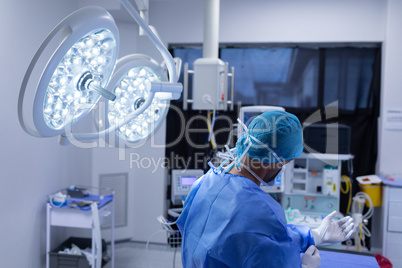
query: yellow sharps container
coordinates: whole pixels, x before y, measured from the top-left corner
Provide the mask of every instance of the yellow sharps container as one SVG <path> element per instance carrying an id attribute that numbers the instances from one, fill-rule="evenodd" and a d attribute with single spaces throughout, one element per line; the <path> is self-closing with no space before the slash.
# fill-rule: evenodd
<path id="1" fill-rule="evenodd" d="M 382 191 L 381 184 L 382 182 L 380 178 L 376 175 L 368 175 L 364 176 L 360 176 L 356 178 L 359 184 L 361 191 L 365 192 L 368 196 L 369 195 L 372 201 L 374 207 L 378 207 L 381 206 L 382 202 Z M 366 201 L 366 206 L 369 207 L 369 203 L 370 202 Z"/>

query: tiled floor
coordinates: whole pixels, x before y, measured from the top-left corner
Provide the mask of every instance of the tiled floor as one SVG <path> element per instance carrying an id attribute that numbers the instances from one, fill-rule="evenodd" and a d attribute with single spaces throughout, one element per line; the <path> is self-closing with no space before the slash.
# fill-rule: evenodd
<path id="1" fill-rule="evenodd" d="M 115 244 L 115 268 L 182 268 L 180 252 L 180 248 L 177 248 L 176 253 L 174 248 L 171 248 L 166 245 L 150 244 L 146 250 L 146 243 L 130 242 L 120 242 Z M 111 268 L 111 264 L 109 263 L 103 268 Z M 108 253 L 110 250 L 108 247 Z"/>

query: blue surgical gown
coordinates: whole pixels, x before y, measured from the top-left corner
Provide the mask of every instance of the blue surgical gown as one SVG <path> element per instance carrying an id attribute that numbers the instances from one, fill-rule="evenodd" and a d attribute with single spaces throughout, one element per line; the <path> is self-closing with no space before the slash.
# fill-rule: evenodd
<path id="1" fill-rule="evenodd" d="M 218 175 L 211 170 L 195 182 L 185 202 L 182 213 L 177 221 L 177 225 L 182 235 L 182 263 L 185 268 L 192 267 L 301 267 L 300 253 L 304 252 L 311 245 L 315 244 L 309 227 L 305 226 L 287 225 L 283 209 L 271 196 L 263 191 L 251 180 L 242 176 L 229 174 Z"/>

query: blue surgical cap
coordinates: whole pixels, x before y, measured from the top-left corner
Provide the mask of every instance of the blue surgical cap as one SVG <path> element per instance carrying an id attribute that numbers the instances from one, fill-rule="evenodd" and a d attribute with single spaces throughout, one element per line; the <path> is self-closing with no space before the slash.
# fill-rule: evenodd
<path id="1" fill-rule="evenodd" d="M 288 160 L 295 158 L 301 154 L 303 150 L 303 137 L 302 128 L 300 122 L 296 116 L 287 112 L 274 110 L 275 111 L 268 111 L 254 118 L 248 127 L 248 133 L 246 133 L 236 142 L 236 147 L 238 155 L 242 155 L 247 148 L 250 142 L 253 144 L 251 146 L 245 155 L 246 155 L 261 162 L 270 163 Z M 278 159 L 266 148 L 251 138 L 248 138 L 248 135 L 252 136 L 271 149 L 277 155 Z"/>

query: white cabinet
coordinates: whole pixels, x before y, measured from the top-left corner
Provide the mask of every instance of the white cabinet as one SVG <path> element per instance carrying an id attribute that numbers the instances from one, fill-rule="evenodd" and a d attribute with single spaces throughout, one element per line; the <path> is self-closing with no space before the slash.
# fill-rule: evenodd
<path id="1" fill-rule="evenodd" d="M 385 185 L 383 188 L 383 217 L 382 215 L 383 223 L 383 255 L 389 259 L 392 263 L 394 267 L 402 267 L 402 200 L 402 187 L 396 187 Z"/>

